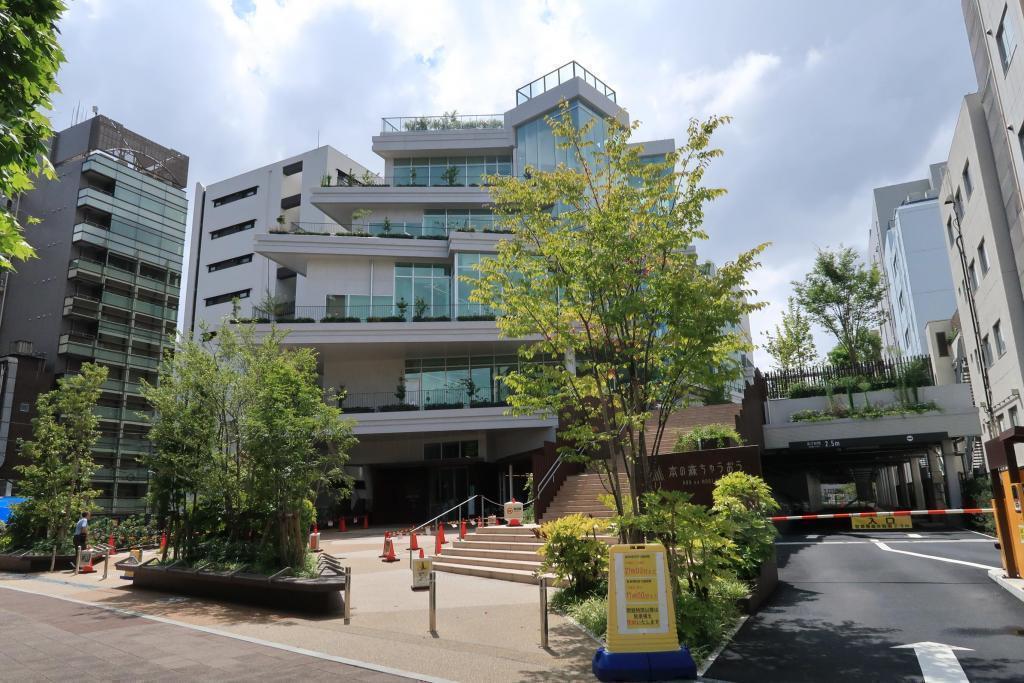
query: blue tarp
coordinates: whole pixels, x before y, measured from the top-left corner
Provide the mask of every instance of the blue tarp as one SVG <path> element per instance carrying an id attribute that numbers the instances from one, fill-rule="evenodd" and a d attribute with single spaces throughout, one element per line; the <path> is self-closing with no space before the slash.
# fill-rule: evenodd
<path id="1" fill-rule="evenodd" d="M 0 497 L 0 521 L 7 522 L 11 515 L 13 506 L 27 500 L 27 498 L 21 497 Z"/>

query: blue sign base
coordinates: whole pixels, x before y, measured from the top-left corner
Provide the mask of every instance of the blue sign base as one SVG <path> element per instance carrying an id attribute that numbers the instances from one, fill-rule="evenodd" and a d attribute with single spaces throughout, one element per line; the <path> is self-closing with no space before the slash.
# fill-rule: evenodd
<path id="1" fill-rule="evenodd" d="M 660 681 L 676 679 L 693 680 L 697 679 L 697 668 L 688 648 L 683 646 L 677 651 L 642 653 L 611 653 L 602 647 L 595 653 L 592 664 L 592 672 L 601 681 Z"/>

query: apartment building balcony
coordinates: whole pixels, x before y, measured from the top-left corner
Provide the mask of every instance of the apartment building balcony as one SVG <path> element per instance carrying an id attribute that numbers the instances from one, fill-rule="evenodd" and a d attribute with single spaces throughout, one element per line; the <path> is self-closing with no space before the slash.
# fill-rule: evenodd
<path id="1" fill-rule="evenodd" d="M 145 409 L 129 408 L 118 406 L 112 406 L 100 405 L 95 407 L 94 412 L 100 419 L 114 421 L 131 422 L 145 424 L 154 416 L 154 411 L 150 409 Z"/>
<path id="2" fill-rule="evenodd" d="M 347 186 L 330 186 L 313 189 L 310 199 L 313 205 L 339 224 L 352 223 L 352 214 L 355 209 L 394 208 L 409 209 L 439 207 L 480 207 L 491 201 L 488 187 L 459 185 L 420 186 L 395 182 L 394 178 L 382 178 L 370 184 Z"/>
<path id="3" fill-rule="evenodd" d="M 148 481 L 150 473 L 147 468 L 137 467 L 122 467 L 116 468 L 104 467 L 97 470 L 92 477 L 93 481 L 108 482 L 118 481 L 124 483 L 144 483 Z"/>
<path id="4" fill-rule="evenodd" d="M 108 280 L 136 287 L 140 290 L 147 290 L 157 295 L 176 294 L 178 290 L 178 285 L 170 285 L 165 281 L 160 280 L 120 268 L 114 265 L 82 257 L 71 260 L 69 264 L 68 279 L 76 279 L 76 278 L 95 283 L 102 283 Z"/>
<path id="5" fill-rule="evenodd" d="M 432 306 L 417 312 L 414 306 L 401 307 L 393 304 L 364 306 L 349 306 L 343 309 L 324 306 L 294 306 L 285 314 L 276 314 L 266 309 L 254 306 L 249 316 L 237 321 L 256 323 L 258 333 L 269 331 L 271 322 L 290 331 L 286 343 L 298 345 L 319 345 L 359 343 L 396 344 L 457 341 L 462 342 L 493 342 L 506 341 L 500 335 L 492 312 L 477 304 Z"/>
<path id="6" fill-rule="evenodd" d="M 557 419 L 545 416 L 506 416 L 507 405 L 503 395 L 494 396 L 490 390 L 483 390 L 470 397 L 465 389 L 407 391 L 400 401 L 393 392 L 377 392 L 350 394 L 342 402 L 342 411 L 357 422 L 353 432 L 357 435 L 465 431 L 503 429 L 547 429 L 557 427 Z"/>
<path id="7" fill-rule="evenodd" d="M 126 348 L 112 348 L 104 345 L 95 337 L 74 333 L 62 334 L 59 340 L 58 353 L 101 362 L 122 367 L 134 367 L 152 370 L 158 370 L 161 361 L 159 357 L 146 355 L 130 351 Z"/>
<path id="8" fill-rule="evenodd" d="M 427 223 L 395 221 L 386 223 L 293 223 L 254 236 L 254 251 L 300 274 L 306 275 L 310 258 L 332 256 L 392 257 L 417 260 L 444 260 L 459 252 L 496 253 L 499 241 L 509 238 L 510 231 L 497 227 L 471 227 L 447 228 Z"/>
<path id="9" fill-rule="evenodd" d="M 514 134 L 511 128 L 505 128 L 504 114 L 462 115 L 452 112 L 447 114 L 432 116 L 388 117 L 382 118 L 381 134 L 372 138 L 372 151 L 385 159 L 416 153 L 458 152 L 480 154 L 490 152 L 506 152 L 514 145 Z"/>

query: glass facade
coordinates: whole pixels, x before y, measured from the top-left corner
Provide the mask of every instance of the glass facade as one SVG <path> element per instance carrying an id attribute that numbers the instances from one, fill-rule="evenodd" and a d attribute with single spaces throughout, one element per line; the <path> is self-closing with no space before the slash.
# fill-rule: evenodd
<path id="1" fill-rule="evenodd" d="M 408 305 L 407 315 L 418 317 L 450 316 L 451 290 L 451 267 L 445 264 L 417 263 L 395 263 L 394 302 L 397 304 L 404 301 Z"/>
<path id="2" fill-rule="evenodd" d="M 484 354 L 480 355 L 444 358 L 410 359 L 405 362 L 405 380 L 410 402 L 417 401 L 455 404 L 501 402 L 508 394 L 498 378 L 519 366 L 517 355 L 502 355 Z"/>
<path id="3" fill-rule="evenodd" d="M 487 175 L 511 175 L 512 171 L 511 155 L 487 155 L 481 156 L 426 157 L 418 158 L 399 158 L 394 160 L 394 186 L 428 186 L 432 187 L 445 186 L 479 186 L 484 184 L 483 178 Z"/>
<path id="4" fill-rule="evenodd" d="M 454 230 L 469 229 L 481 231 L 498 229 L 491 209 L 433 209 L 424 211 L 423 226 L 435 230 L 442 230 L 446 233 Z"/>
<path id="5" fill-rule="evenodd" d="M 470 302 L 470 296 L 475 286 L 472 282 L 464 282 L 463 277 L 470 278 L 475 281 L 479 278 L 478 265 L 482 259 L 487 258 L 485 254 L 473 253 L 457 253 L 455 257 L 456 269 L 456 302 L 459 315 L 463 316 L 482 315 L 487 315 L 492 312 L 487 306 Z"/>
<path id="6" fill-rule="evenodd" d="M 543 171 L 552 171 L 560 162 L 574 168 L 577 164 L 570 150 L 558 149 L 556 138 L 545 116 L 554 116 L 558 114 L 557 110 L 553 110 L 516 128 L 517 160 L 517 174 L 522 175 L 528 165 Z M 594 112 L 577 100 L 572 100 L 568 114 L 574 126 L 581 127 L 590 121 L 595 122 L 586 138 L 595 144 L 589 150 L 601 149 L 607 137 L 607 125 L 603 117 Z"/>

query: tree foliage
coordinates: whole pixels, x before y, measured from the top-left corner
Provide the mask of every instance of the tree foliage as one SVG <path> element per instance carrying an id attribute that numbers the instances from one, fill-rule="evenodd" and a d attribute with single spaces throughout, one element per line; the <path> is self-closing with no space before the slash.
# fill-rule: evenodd
<path id="1" fill-rule="evenodd" d="M 22 475 L 21 493 L 30 499 L 18 505 L 18 524 L 28 524 L 29 533 L 25 535 L 35 538 L 43 537 L 61 547 L 69 537 L 72 527 L 81 512 L 91 510 L 95 499 L 100 492 L 91 488 L 91 480 L 97 468 L 92 456 L 92 450 L 99 436 L 98 418 L 92 413 L 107 375 L 107 368 L 87 363 L 82 365 L 81 373 L 59 379 L 58 388 L 39 396 L 36 406 L 38 415 L 33 421 L 33 439 L 20 442 L 22 456 L 30 460 L 29 464 L 17 466 L 16 470 Z"/>
<path id="2" fill-rule="evenodd" d="M 350 424 L 318 385 L 316 353 L 311 348 L 281 349 L 284 334 L 274 330 L 257 341 L 253 326 L 224 324 L 211 342 L 181 341 L 175 353 L 161 364 L 158 386 L 144 385 L 143 393 L 157 411 L 149 436 L 155 451 L 145 462 L 154 471 L 149 494 L 161 516 L 169 516 L 176 548 L 188 562 L 201 555 L 200 538 L 220 537 L 230 542 L 256 541 L 259 562 L 266 566 L 304 568 L 306 527 L 312 521 L 312 502 L 323 487 L 345 488 L 348 482 L 342 470 L 354 441 Z"/>
<path id="3" fill-rule="evenodd" d="M 46 142 L 53 134 L 49 118 L 42 112 L 51 108 L 51 95 L 57 91 L 56 74 L 64 58 L 57 41 L 57 22 L 66 5 L 59 0 L 7 0 L 0 4 L 0 197 L 12 198 L 32 189 L 34 176 L 55 177 L 47 155 Z M 24 237 L 16 214 L 0 204 L 0 270 L 11 269 L 13 258 L 24 260 L 35 255 L 34 250 Z"/>
<path id="4" fill-rule="evenodd" d="M 634 498 L 651 488 L 646 456 L 658 452 L 669 414 L 709 387 L 739 376 L 738 352 L 750 347 L 737 328 L 743 315 L 758 308 L 746 279 L 764 245 L 742 253 L 716 270 L 699 262 L 693 246 L 707 237 L 702 227 L 705 205 L 725 192 L 703 185 L 704 170 L 722 152 L 710 146 L 712 133 L 728 119 L 719 117 L 690 122 L 686 145 L 651 164 L 630 141 L 632 128 L 609 119 L 607 138 L 595 145 L 592 121 L 577 129 L 564 102 L 558 114 L 546 120 L 568 161 L 550 172 L 528 167 L 523 177 L 489 177 L 494 211 L 511 236 L 498 244 L 497 256 L 481 261 L 478 277 L 466 277 L 465 282 L 476 285 L 470 300 L 498 311 L 498 329 L 505 337 L 534 339 L 518 348 L 522 364 L 503 379 L 512 390 L 509 409 L 515 414 L 550 413 L 561 417 L 561 454 L 570 459 L 592 461 L 605 472 L 620 515 L 624 508 L 617 473 L 624 465 Z M 644 427 L 656 411 L 650 439 Z"/>
<path id="5" fill-rule="evenodd" d="M 855 354 L 850 354 L 844 344 L 839 344 L 827 353 L 827 359 L 830 364 L 838 366 L 846 366 L 854 362 L 852 358 L 856 358 L 858 363 L 880 362 L 882 358 L 882 341 L 880 335 L 875 330 L 867 330 L 857 336 Z"/>
<path id="6" fill-rule="evenodd" d="M 813 267 L 802 282 L 793 282 L 796 301 L 807 313 L 811 320 L 829 331 L 847 351 L 851 363 L 861 362 L 860 351 L 865 342 L 864 338 L 886 321 L 881 305 L 885 292 L 879 270 L 873 266 L 865 266 L 853 248 L 847 247 L 835 251 L 819 250 Z"/>
<path id="7" fill-rule="evenodd" d="M 810 320 L 790 296 L 787 305 L 787 309 L 782 316 L 781 325 L 776 325 L 774 333 L 766 332 L 765 350 L 774 360 L 779 369 L 788 370 L 805 367 L 814 363 L 818 355 L 811 331 Z"/>

